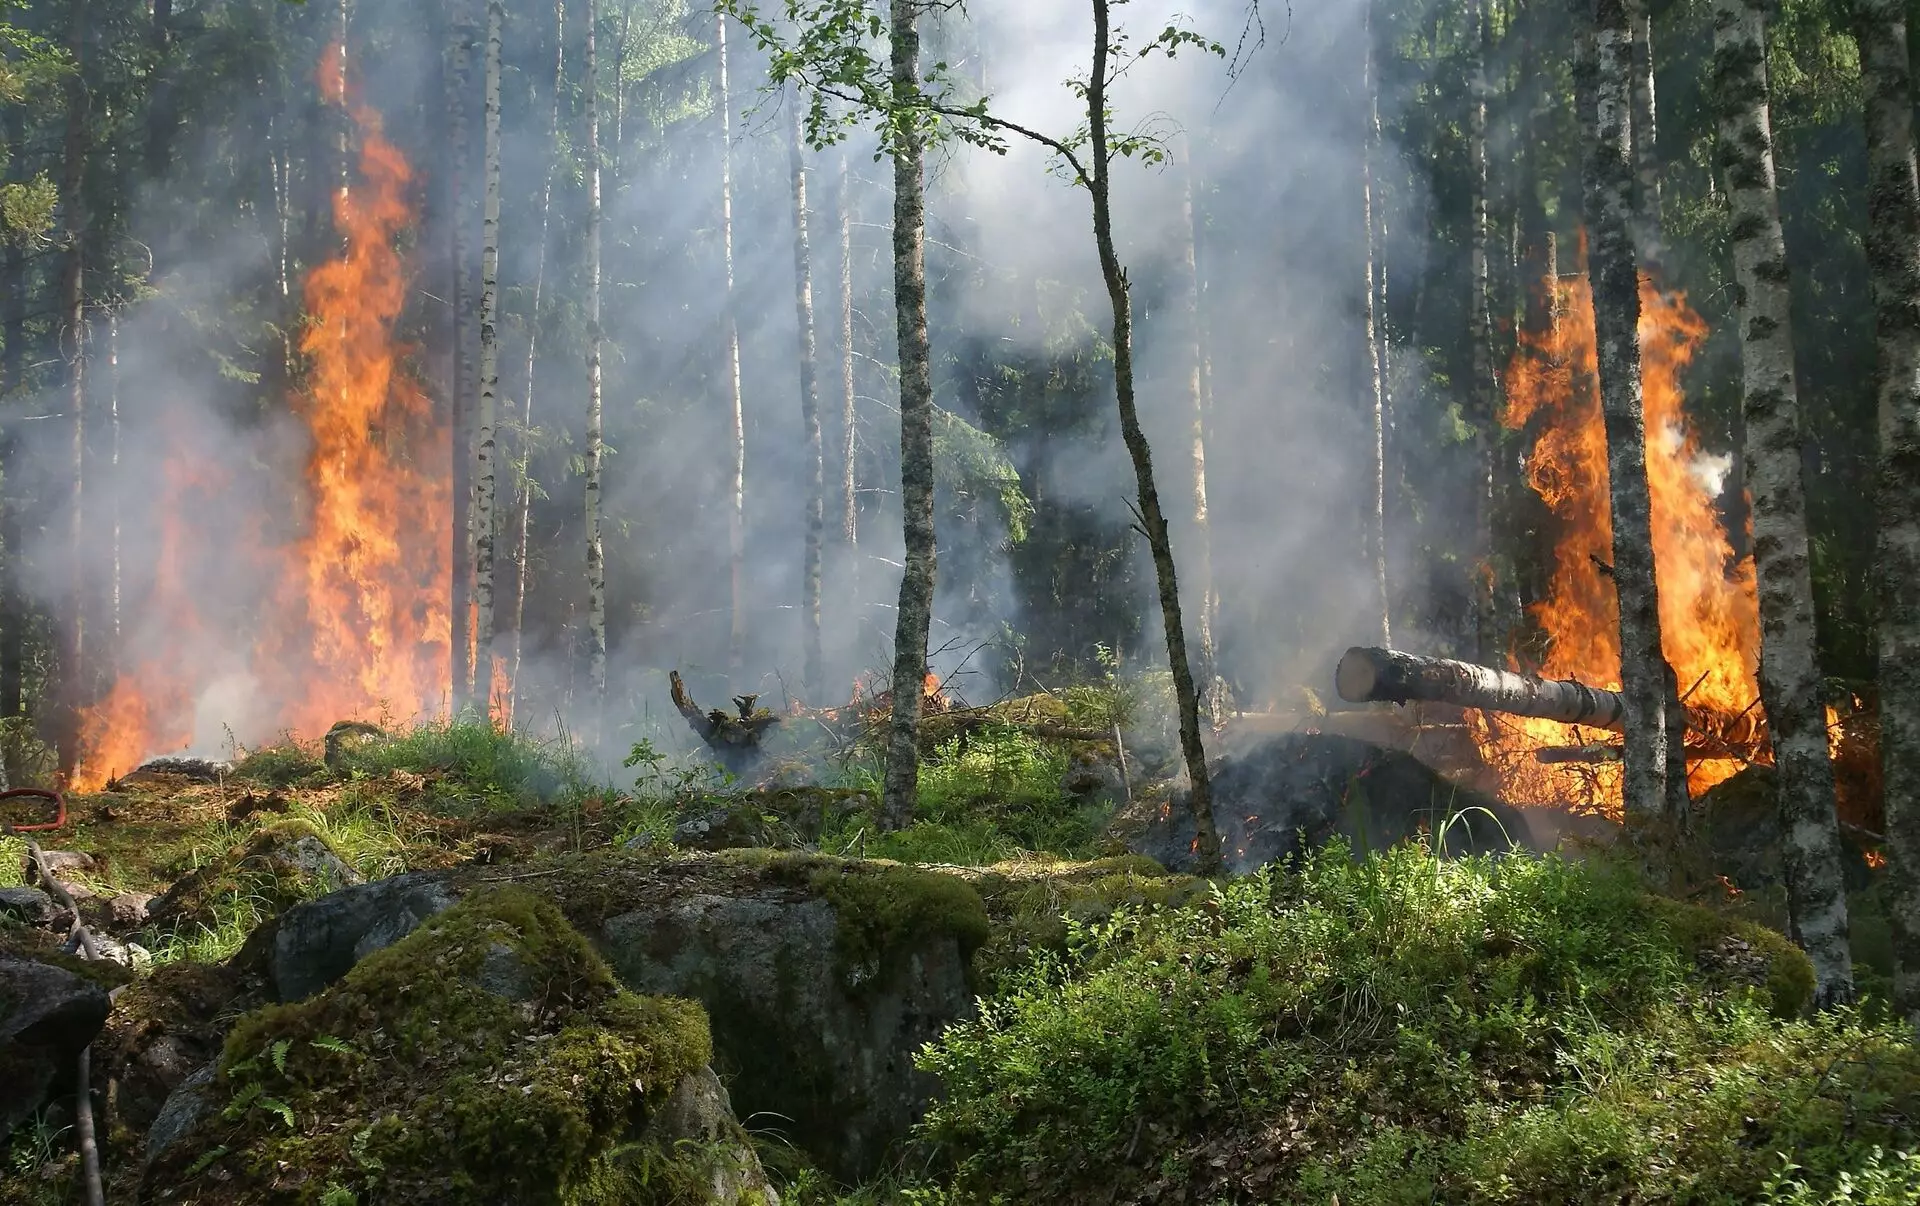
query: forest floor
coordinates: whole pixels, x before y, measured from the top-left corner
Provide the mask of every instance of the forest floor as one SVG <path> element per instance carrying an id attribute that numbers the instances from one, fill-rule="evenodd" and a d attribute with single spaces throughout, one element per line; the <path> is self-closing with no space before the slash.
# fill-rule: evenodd
<path id="1" fill-rule="evenodd" d="M 208 780 L 131 775 L 110 791 L 71 799 L 68 826 L 41 844 L 90 859 L 61 875 L 100 932 L 140 946 L 115 982 L 225 973 L 257 929 L 293 902 L 336 887 L 335 878 L 249 863 L 263 835 L 315 834 L 358 879 L 487 865 L 545 876 L 581 857 L 746 846 L 915 864 L 958 879 L 1003 914 L 971 867 L 1057 869 L 1104 857 L 1091 871 L 1125 870 L 1134 903 L 1088 912 L 1047 894 L 1049 935 L 980 981 L 992 1004 L 920 1055 L 945 1091 L 894 1162 L 862 1186 L 837 1185 L 789 1144 L 761 1141 L 761 1156 L 789 1203 L 1148 1202 L 1874 1203 L 1920 1202 L 1920 1051 L 1875 1006 L 1810 1017 L 1810 969 L 1784 938 L 1752 921 L 1761 902 L 1682 902 L 1655 895 L 1612 859 L 1521 855 L 1441 861 L 1416 844 L 1354 860 L 1338 844 L 1284 871 L 1146 893 L 1109 830 L 1120 801 L 1069 788 L 1105 751 L 992 723 L 930 749 L 917 826 L 893 835 L 874 829 L 875 776 L 858 750 L 809 782 L 790 772 L 750 789 L 636 746 L 630 788 L 591 782 L 565 750 L 467 724 L 439 724 L 347 746 L 329 763 L 316 743 L 258 750 Z M 55 1109 L 16 1131 L 0 1166 L 0 1203 L 79 1202 L 71 1134 Z M 105 1160 L 117 1195 L 138 1181 L 142 1133 L 108 1122 Z M 230 991 L 203 1027 L 213 1043 L 257 1000 Z M 0 947 L 44 956 L 40 932 L 0 923 Z M 20 838 L 4 838 L 0 888 L 18 877 Z M 156 916 L 129 922 L 130 900 Z"/>

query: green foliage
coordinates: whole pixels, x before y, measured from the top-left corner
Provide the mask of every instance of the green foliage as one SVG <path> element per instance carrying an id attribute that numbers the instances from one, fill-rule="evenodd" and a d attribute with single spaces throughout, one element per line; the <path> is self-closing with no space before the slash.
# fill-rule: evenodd
<path id="1" fill-rule="evenodd" d="M 322 759 L 318 743 L 303 743 L 290 736 L 275 744 L 247 751 L 235 764 L 233 776 L 237 779 L 255 782 L 273 788 L 287 788 L 297 784 L 325 781 L 330 774 Z"/>
<path id="2" fill-rule="evenodd" d="M 1791 1151 L 1811 1192 L 1868 1176 L 1874 1147 L 1908 1148 L 1920 1098 L 1920 1060 L 1904 1038 L 1850 1016 L 1781 1021 L 1776 986 L 1798 976 L 1773 965 L 1745 979 L 1701 977 L 1699 963 L 1719 947 L 1712 913 L 1647 897 L 1623 872 L 1547 858 L 1439 860 L 1412 846 L 1355 862 L 1337 845 L 1301 863 L 1224 886 L 1201 908 L 1122 907 L 1094 924 L 1069 918 L 1066 954 L 1047 952 L 1003 978 L 1001 993 L 922 1056 L 946 1087 L 921 1130 L 947 1158 L 963 1193 L 1020 1198 L 1164 1178 L 1232 1196 L 1207 1170 L 1232 1166 L 1304 1201 L 1561 1203 L 1669 1200 L 1755 1202 Z M 1768 964 L 1805 964 L 1784 942 L 1764 952 Z M 1720 938 L 1751 932 L 1721 924 Z"/>
<path id="3" fill-rule="evenodd" d="M 570 744 L 560 739 L 542 740 L 483 721 L 457 718 L 422 722 L 391 738 L 344 746 L 336 761 L 336 771 L 349 779 L 375 777 L 399 770 L 428 777 L 434 791 L 436 805 L 451 813 L 548 803 L 585 792 L 589 777 L 580 753 Z"/>

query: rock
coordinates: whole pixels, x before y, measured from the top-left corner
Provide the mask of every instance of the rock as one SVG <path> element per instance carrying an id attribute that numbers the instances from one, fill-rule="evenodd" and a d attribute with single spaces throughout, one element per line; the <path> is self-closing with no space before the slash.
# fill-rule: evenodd
<path id="1" fill-rule="evenodd" d="M 1356 851 L 1384 848 L 1426 832 L 1448 853 L 1493 852 L 1533 845 L 1532 830 L 1523 811 L 1451 782 L 1411 756 L 1355 739 L 1327 734 L 1293 733 L 1261 738 L 1240 752 L 1220 757 L 1211 768 L 1214 819 L 1222 838 L 1224 866 L 1231 874 L 1243 874 L 1344 836 Z M 1191 870 L 1194 827 L 1183 792 L 1176 792 L 1128 835 L 1128 846 L 1174 870 Z"/>
<path id="2" fill-rule="evenodd" d="M 316 897 L 341 887 L 361 884 L 362 878 L 305 821 L 293 820 L 270 825 L 220 859 L 199 868 L 149 904 L 149 925 L 166 932 L 215 924 L 217 909 L 235 894 L 251 897 L 269 917 L 297 902 Z"/>
<path id="3" fill-rule="evenodd" d="M 671 839 L 673 845 L 685 849 L 713 851 L 744 848 L 789 848 L 795 844 L 794 835 L 776 816 L 762 811 L 753 796 L 720 807 L 706 810 L 682 819 L 676 826 Z"/>
<path id="4" fill-rule="evenodd" d="M 1783 838 L 1779 822 L 1777 799 L 1777 772 L 1771 766 L 1753 766 L 1744 769 L 1705 792 L 1695 802 L 1694 837 L 1710 874 L 1723 876 L 1743 891 L 1763 891 L 1784 885 Z M 1871 873 L 1859 848 L 1843 834 L 1840 851 L 1847 889 L 1855 892 L 1871 884 Z"/>
<path id="5" fill-rule="evenodd" d="M 108 902 L 109 915 L 114 925 L 131 929 L 145 924 L 148 920 L 150 906 L 156 896 L 147 893 L 132 892 L 118 894 Z"/>
<path id="6" fill-rule="evenodd" d="M 550 903 L 516 887 L 478 891 L 307 1001 L 251 1013 L 236 1024 L 213 1076 L 194 1075 L 163 1107 L 142 1184 L 143 1198 L 155 1201 L 201 1174 L 220 1184 L 224 1202 L 277 1201 L 299 1178 L 323 1176 L 364 1201 L 556 1202 L 566 1188 L 595 1187 L 593 1200 L 751 1203 L 763 1177 L 708 1068 L 711 1048 L 703 1014 L 692 1002 L 636 995 L 620 986 L 605 963 Z M 287 1112 L 301 1122 L 293 1133 L 284 1125 Z"/>
<path id="7" fill-rule="evenodd" d="M 294 906 L 281 916 L 272 938 L 268 972 L 277 1000 L 291 1002 L 308 998 L 350 971 L 362 959 L 403 939 L 426 920 L 454 906 L 458 898 L 439 878 L 419 872 L 352 887 Z"/>
<path id="8" fill-rule="evenodd" d="M 41 859 L 50 875 L 62 879 L 67 877 L 62 873 L 71 872 L 91 872 L 97 867 L 92 856 L 82 852 L 51 850 L 42 849 Z"/>
<path id="9" fill-rule="evenodd" d="M 148 1130 L 145 1151 L 145 1163 L 151 1166 L 189 1134 L 214 1106 L 216 1093 L 217 1063 L 209 1063 L 188 1075 L 165 1100 Z"/>
<path id="10" fill-rule="evenodd" d="M 126 986 L 116 999 L 105 1029 L 93 1044 L 96 1078 L 116 1086 L 115 1119 L 140 1132 L 151 1125 L 172 1093 L 196 1070 L 218 1057 L 232 1017 L 256 1002 L 245 993 L 247 978 L 231 968 L 181 961 L 158 966 Z"/>
<path id="11" fill-rule="evenodd" d="M 94 932 L 93 937 L 95 948 L 101 959 L 129 968 L 145 966 L 151 963 L 152 956 L 149 950 L 137 943 L 129 941 L 124 943 Z"/>
<path id="12" fill-rule="evenodd" d="M 0 954 L 0 1069 L 5 1069 L 6 1091 L 0 1094 L 0 1135 L 10 1134 L 12 1129 L 42 1106 L 49 1090 L 71 1073 L 79 1056 L 100 1032 L 111 1006 L 107 992 L 97 984 L 77 974 L 49 964 Z"/>
<path id="13" fill-rule="evenodd" d="M 0 917 L 29 925 L 44 925 L 52 922 L 58 911 L 53 900 L 47 893 L 33 887 L 9 887 L 0 889 Z"/>
<path id="14" fill-rule="evenodd" d="M 1107 801 L 1117 805 L 1127 798 L 1127 784 L 1116 759 L 1102 752 L 1077 747 L 1071 756 L 1068 769 L 1061 783 L 1061 794 L 1093 800 Z"/>
<path id="15" fill-rule="evenodd" d="M 718 1149 L 732 1158 L 711 1160 L 706 1184 L 707 1200 L 715 1206 L 780 1206 L 780 1199 L 769 1182 L 750 1141 L 733 1112 L 728 1093 L 710 1067 L 704 1067 L 684 1077 L 663 1106 L 650 1121 L 643 1137 L 665 1151 L 685 1143 L 707 1151 Z"/>

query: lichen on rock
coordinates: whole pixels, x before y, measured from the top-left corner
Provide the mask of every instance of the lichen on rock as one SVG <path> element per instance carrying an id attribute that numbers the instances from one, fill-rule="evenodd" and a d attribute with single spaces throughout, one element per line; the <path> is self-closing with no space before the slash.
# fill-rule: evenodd
<path id="1" fill-rule="evenodd" d="M 705 1016 L 694 1002 L 633 994 L 619 987 L 607 965 L 551 904 L 516 888 L 478 893 L 361 963 L 317 998 L 249 1013 L 229 1033 L 212 1092 L 217 1107 L 155 1161 L 145 1180 L 145 1200 L 318 1202 L 331 1185 L 382 1202 L 549 1203 L 711 1201 L 713 1178 L 701 1155 L 713 1146 L 664 1136 L 641 1139 L 687 1078 L 707 1068 L 711 1046 Z M 645 1178 L 618 1174 L 644 1165 Z"/>

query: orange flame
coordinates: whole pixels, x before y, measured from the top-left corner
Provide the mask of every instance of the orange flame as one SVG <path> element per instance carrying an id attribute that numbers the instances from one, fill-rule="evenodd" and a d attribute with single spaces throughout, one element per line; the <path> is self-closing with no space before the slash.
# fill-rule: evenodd
<path id="1" fill-rule="evenodd" d="M 313 735 L 343 718 L 436 707 L 446 694 L 450 670 L 448 546 L 450 491 L 444 479 L 429 469 L 450 455 L 450 437 L 424 393 L 402 366 L 410 350 L 393 339 L 408 290 L 408 270 L 394 242 L 412 222 L 410 166 L 382 133 L 380 115 L 355 97 L 344 75 L 345 57 L 337 43 L 322 55 L 317 81 L 324 97 L 347 108 L 360 134 L 359 182 L 334 197 L 334 221 L 345 245 L 336 257 L 312 269 L 303 287 L 308 323 L 300 344 L 311 365 L 305 393 L 294 405 L 311 438 L 304 474 L 305 529 L 289 546 L 265 554 L 279 576 L 265 628 L 252 639 L 253 668 L 271 728 Z M 106 700 L 86 717 L 74 788 L 90 791 L 159 749 L 178 748 L 191 738 L 179 731 L 206 674 L 159 652 L 116 683 Z M 192 619 L 191 595 L 178 579 L 178 549 L 194 536 L 209 543 L 218 537 L 184 530 L 181 499 L 164 498 L 162 569 L 146 607 Z M 168 463 L 169 484 L 190 460 L 182 454 Z"/>
<path id="2" fill-rule="evenodd" d="M 1681 293 L 1663 291 L 1643 277 L 1639 329 L 1655 558 L 1664 649 L 1690 706 L 1731 717 L 1757 708 L 1758 608 L 1750 561 L 1735 562 L 1712 489 L 1715 471 L 1686 415 L 1681 377 L 1708 333 Z M 1526 465 L 1528 483 L 1553 512 L 1561 532 L 1548 597 L 1531 610 L 1547 646 L 1541 674 L 1619 688 L 1618 603 L 1605 564 L 1613 560 L 1606 441 L 1596 369 L 1597 355 L 1591 292 L 1585 272 L 1547 282 L 1559 319 L 1548 332 L 1526 335 L 1509 371 L 1504 422 L 1509 428 L 1539 430 Z M 1499 770 L 1509 796 L 1528 803 L 1557 803 L 1619 814 L 1620 764 L 1539 764 L 1532 755 L 1540 747 L 1580 744 L 1596 739 L 1551 721 L 1484 715 L 1473 720 L 1483 751 Z M 1729 777 L 1759 751 L 1711 751 L 1690 759 L 1689 784 L 1696 792 Z"/>

